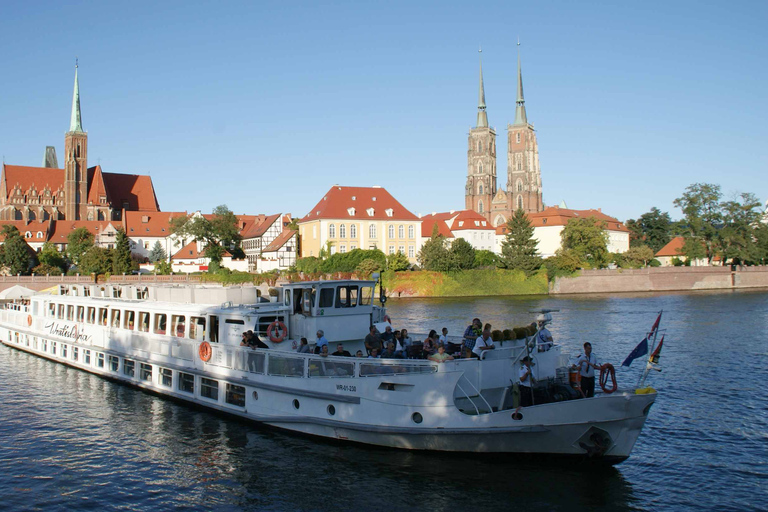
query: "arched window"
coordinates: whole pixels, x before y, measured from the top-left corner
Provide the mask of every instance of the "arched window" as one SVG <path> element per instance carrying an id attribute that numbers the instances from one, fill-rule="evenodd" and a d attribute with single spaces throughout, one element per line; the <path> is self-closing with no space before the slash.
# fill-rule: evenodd
<path id="1" fill-rule="evenodd" d="M 520 180 L 518 179 L 517 183 L 517 187 L 516 187 L 518 192 L 522 192 L 523 190 L 523 185 L 522 180 Z"/>
<path id="2" fill-rule="evenodd" d="M 413 239 L 414 237 L 414 226 L 412 225 L 411 224 L 408 228 L 408 237 L 409 239 Z"/>
<path id="3" fill-rule="evenodd" d="M 36 215 L 34 211 L 32 210 L 30 210 L 28 214 L 28 218 L 31 222 L 31 220 L 36 220 Z"/>
<path id="4" fill-rule="evenodd" d="M 24 235 L 25 238 L 32 238 L 32 233 L 30 231 L 26 231 Z"/>
<path id="5" fill-rule="evenodd" d="M 398 228 L 398 238 L 402 239 L 405 237 L 404 234 L 404 226 L 402 225 L 401 224 Z"/>
<path id="6" fill-rule="evenodd" d="M 370 224 L 369 229 L 369 238 L 374 239 L 378 236 L 377 235 L 376 224 Z"/>
<path id="7" fill-rule="evenodd" d="M 14 220 L 23 220 L 22 213 L 20 210 L 16 209 L 14 209 L 14 213 L 13 216 Z"/>
<path id="8" fill-rule="evenodd" d="M 357 237 L 357 231 L 356 224 L 352 224 L 350 227 L 350 238 L 352 239 L 356 239 Z"/>
<path id="9" fill-rule="evenodd" d="M 519 209 L 523 209 L 523 201 L 522 196 L 519 195 L 517 199 L 517 208 Z"/>
<path id="10" fill-rule="evenodd" d="M 484 212 L 484 208 L 482 200 L 478 202 L 478 213 L 482 213 Z"/>
<path id="11" fill-rule="evenodd" d="M 482 152 L 483 150 L 483 145 L 482 141 L 478 141 L 478 152 Z"/>
<path id="12" fill-rule="evenodd" d="M 335 224 L 330 224 L 329 227 L 329 238 L 335 238 L 336 236 L 336 231 Z"/>
<path id="13" fill-rule="evenodd" d="M 478 189 L 478 193 L 479 195 L 483 195 L 484 191 L 482 183 L 480 183 Z"/>
<path id="14" fill-rule="evenodd" d="M 393 239 L 395 235 L 395 230 L 394 225 L 389 224 L 391 225 L 388 226 L 388 237 L 389 239 Z"/>
<path id="15" fill-rule="evenodd" d="M 339 237 L 343 239 L 346 238 L 346 226 L 345 224 L 341 224 L 339 227 Z"/>
<path id="16" fill-rule="evenodd" d="M 43 210 L 42 216 L 42 220 L 48 220 L 50 217 L 49 213 L 47 210 Z"/>
<path id="17" fill-rule="evenodd" d="M 478 162 L 478 173 L 481 174 L 483 173 L 483 165 L 481 161 L 479 164 Z"/>

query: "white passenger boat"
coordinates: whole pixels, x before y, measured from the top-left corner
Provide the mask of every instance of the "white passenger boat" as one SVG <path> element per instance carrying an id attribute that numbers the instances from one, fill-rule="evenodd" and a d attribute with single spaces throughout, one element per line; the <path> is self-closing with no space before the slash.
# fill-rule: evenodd
<path id="1" fill-rule="evenodd" d="M 505 342 L 478 359 L 459 359 L 439 364 L 428 360 L 352 358 L 297 353 L 297 342 L 302 336 L 314 341 L 317 330 L 323 330 L 332 347 L 341 341 L 351 353 L 364 348 L 362 338 L 372 324 L 380 325 L 387 320 L 385 308 L 374 304 L 374 281 L 347 280 L 292 283 L 279 287 L 268 297 L 258 297 L 254 287 L 91 285 L 61 285 L 56 293 L 35 294 L 27 302 L 10 304 L 0 311 L 0 338 L 3 344 L 70 366 L 154 392 L 278 428 L 326 438 L 395 448 L 452 452 L 542 454 L 590 458 L 611 464 L 628 458 L 656 396 L 656 392 L 637 393 L 633 387 L 578 400 L 568 382 L 568 360 L 559 345 L 536 347 L 535 336 Z M 534 406 L 519 408 L 513 384 L 518 378 L 521 358 L 528 354 L 535 360 L 534 375 L 538 381 Z M 240 347 L 241 334 L 252 329 L 268 344 L 269 350 Z"/>

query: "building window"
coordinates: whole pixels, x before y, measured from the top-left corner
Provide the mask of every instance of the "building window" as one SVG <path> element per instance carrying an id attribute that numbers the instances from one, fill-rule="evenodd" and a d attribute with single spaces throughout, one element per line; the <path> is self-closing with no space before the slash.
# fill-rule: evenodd
<path id="1" fill-rule="evenodd" d="M 367 215 L 371 217 L 373 216 L 375 212 L 373 208 L 368 208 L 366 211 Z"/>
<path id="2" fill-rule="evenodd" d="M 329 227 L 329 238 L 335 238 L 336 236 L 336 231 L 335 224 L 330 224 Z"/>
<path id="3" fill-rule="evenodd" d="M 218 381 L 210 379 L 205 378 L 201 378 L 201 396 L 218 402 Z"/>
<path id="4" fill-rule="evenodd" d="M 390 255 L 395 253 L 395 247 L 394 245 L 390 245 L 388 249 L 388 252 Z"/>
<path id="5" fill-rule="evenodd" d="M 518 192 L 522 192 L 523 190 L 523 185 L 522 180 L 518 180 L 517 183 L 517 190 Z"/>
<path id="6" fill-rule="evenodd" d="M 401 224 L 398 228 L 398 238 L 402 239 L 405 237 L 404 234 L 404 226 L 402 225 Z"/>
<path id="7" fill-rule="evenodd" d="M 478 203 L 478 213 L 482 213 L 484 212 L 484 208 L 483 203 L 484 202 L 480 201 Z"/>
<path id="8" fill-rule="evenodd" d="M 412 225 L 411 224 L 408 228 L 408 237 L 409 239 L 413 239 L 414 237 L 414 226 Z"/>
<path id="9" fill-rule="evenodd" d="M 388 228 L 388 235 L 389 239 L 393 239 L 395 235 L 395 230 L 394 225 L 389 225 Z"/>
<path id="10" fill-rule="evenodd" d="M 483 172 L 483 166 L 481 162 L 479 163 L 478 164 L 478 174 L 482 174 Z"/>
<path id="11" fill-rule="evenodd" d="M 339 253 L 346 253 L 346 245 L 340 245 L 339 249 Z"/>
<path id="12" fill-rule="evenodd" d="M 245 387 L 230 384 L 226 384 L 226 402 L 233 405 L 241 407 L 245 406 Z"/>
<path id="13" fill-rule="evenodd" d="M 376 226 L 375 224 L 371 224 L 369 227 L 369 238 L 374 239 L 377 237 Z"/>
<path id="14" fill-rule="evenodd" d="M 408 256 L 409 258 L 413 258 L 415 253 L 415 249 L 413 245 L 409 245 L 408 250 Z"/>
<path id="15" fill-rule="evenodd" d="M 478 189 L 478 191 L 479 195 L 483 195 L 484 191 L 483 185 L 484 184 L 480 183 Z"/>
<path id="16" fill-rule="evenodd" d="M 317 232 L 316 227 L 317 226 L 313 225 L 312 230 L 312 235 L 313 239 L 316 239 L 317 237 Z"/>
<path id="17" fill-rule="evenodd" d="M 517 208 L 519 209 L 523 209 L 523 201 L 522 196 L 518 196 L 517 201 Z"/>
<path id="18" fill-rule="evenodd" d="M 350 224 L 350 238 L 355 239 L 357 238 L 357 231 L 356 224 L 352 224 L 351 226 Z"/>
<path id="19" fill-rule="evenodd" d="M 194 375 L 181 372 L 179 372 L 178 389 L 181 391 L 189 393 L 194 393 L 195 378 Z"/>
<path id="20" fill-rule="evenodd" d="M 339 227 L 339 237 L 343 239 L 344 238 L 346 238 L 346 226 L 345 224 L 341 224 Z"/>
<path id="21" fill-rule="evenodd" d="M 400 245 L 398 248 L 398 252 L 402 254 L 405 254 L 405 247 L 404 245 Z"/>

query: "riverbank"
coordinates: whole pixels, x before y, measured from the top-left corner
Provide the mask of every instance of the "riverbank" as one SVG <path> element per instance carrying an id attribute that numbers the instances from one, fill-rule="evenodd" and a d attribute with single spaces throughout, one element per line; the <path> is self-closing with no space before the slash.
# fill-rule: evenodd
<path id="1" fill-rule="evenodd" d="M 454 297 L 522 295 L 546 295 L 548 291 L 547 273 L 543 270 L 527 278 L 524 272 L 498 269 L 473 269 L 463 271 L 446 273 L 425 271 L 385 272 L 382 276 L 382 281 L 389 297 Z"/>

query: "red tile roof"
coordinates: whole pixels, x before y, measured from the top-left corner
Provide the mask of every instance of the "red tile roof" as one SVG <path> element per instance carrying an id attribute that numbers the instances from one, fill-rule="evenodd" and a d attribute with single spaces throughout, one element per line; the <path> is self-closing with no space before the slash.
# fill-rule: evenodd
<path id="1" fill-rule="evenodd" d="M 28 222 L 21 220 L 16 221 L 4 221 L 0 222 L 0 229 L 4 225 L 13 225 L 18 229 L 22 237 L 29 243 L 44 242 L 49 239 L 49 230 L 52 229 L 51 220 L 41 221 L 32 221 Z M 42 232 L 44 236 L 41 238 L 37 238 L 37 233 Z M 28 231 L 32 235 L 29 237 L 24 236 Z M 0 240 L 2 240 L 1 235 L 0 236 Z"/>
<path id="2" fill-rule="evenodd" d="M 255 222 L 245 228 L 241 233 L 244 239 L 257 238 L 261 236 L 277 221 L 281 218 L 281 214 L 274 214 L 269 216 L 260 216 L 259 221 L 261 222 Z"/>
<path id="3" fill-rule="evenodd" d="M 170 220 L 175 217 L 187 216 L 187 212 L 142 212 L 126 211 L 123 223 L 125 227 L 126 233 L 129 237 L 137 237 L 141 236 L 150 237 L 166 237 L 170 235 Z"/>
<path id="4" fill-rule="evenodd" d="M 673 238 L 670 242 L 660 249 L 655 255 L 664 257 L 666 256 L 677 257 L 682 255 L 682 249 L 684 245 L 685 241 L 684 237 L 680 236 Z"/>
<path id="5" fill-rule="evenodd" d="M 205 248 L 203 248 L 201 252 L 197 250 L 197 242 L 193 240 L 183 247 L 178 251 L 171 257 L 172 260 L 187 259 L 196 259 L 205 257 Z M 232 255 L 228 251 L 224 251 L 223 256 L 226 257 L 231 257 Z"/>
<path id="6" fill-rule="evenodd" d="M 105 197 L 109 201 L 103 178 L 103 174 L 100 165 L 97 165 L 96 167 L 88 169 L 88 184 L 89 182 L 87 203 L 95 205 L 101 203 L 100 198 Z M 118 208 L 122 208 L 119 205 Z"/>
<path id="7" fill-rule="evenodd" d="M 380 187 L 359 187 L 333 186 L 319 202 L 298 222 L 306 222 L 318 219 L 400 220 L 419 220 L 416 216 L 404 207 L 385 189 Z M 349 213 L 349 208 L 354 208 L 354 216 Z M 392 216 L 387 215 L 387 211 L 391 209 Z M 368 214 L 368 209 L 372 209 L 372 215 Z"/>
<path id="8" fill-rule="evenodd" d="M 104 184 L 108 193 L 108 198 L 114 209 L 121 209 L 124 202 L 128 203 L 128 209 L 135 211 L 160 211 L 151 176 L 110 173 L 103 173 Z"/>
<path id="9" fill-rule="evenodd" d="M 434 224 L 438 226 L 438 234 L 443 236 L 446 238 L 454 238 L 453 234 L 444 220 L 436 217 L 430 216 L 422 219 L 421 230 L 421 236 L 424 238 L 431 238 Z"/>
<path id="10" fill-rule="evenodd" d="M 53 223 L 53 233 L 51 234 L 50 241 L 59 244 L 66 244 L 68 235 L 76 229 L 84 227 L 95 236 L 101 233 L 111 224 L 115 229 L 119 229 L 122 224 L 118 221 L 74 221 L 60 220 Z"/>
<path id="11" fill-rule="evenodd" d="M 561 208 L 556 206 L 547 208 L 543 212 L 526 213 L 529 219 L 534 227 L 554 226 L 562 226 L 566 225 L 568 221 L 574 218 L 595 218 L 606 222 L 607 230 L 629 232 L 629 230 L 618 219 L 609 216 L 603 213 L 599 210 L 576 210 Z"/>
<path id="12" fill-rule="evenodd" d="M 277 251 L 281 248 L 298 233 L 294 230 L 286 229 L 267 246 L 262 252 L 273 252 Z"/>
<path id="13" fill-rule="evenodd" d="M 3 164 L 3 169 L 6 189 L 1 191 L 7 199 L 14 186 L 18 183 L 24 193 L 34 185 L 38 191 L 42 192 L 46 185 L 50 188 L 51 192 L 54 193 L 60 188 L 63 192 L 64 184 L 64 169 L 43 168 L 23 166 L 7 165 Z"/>

